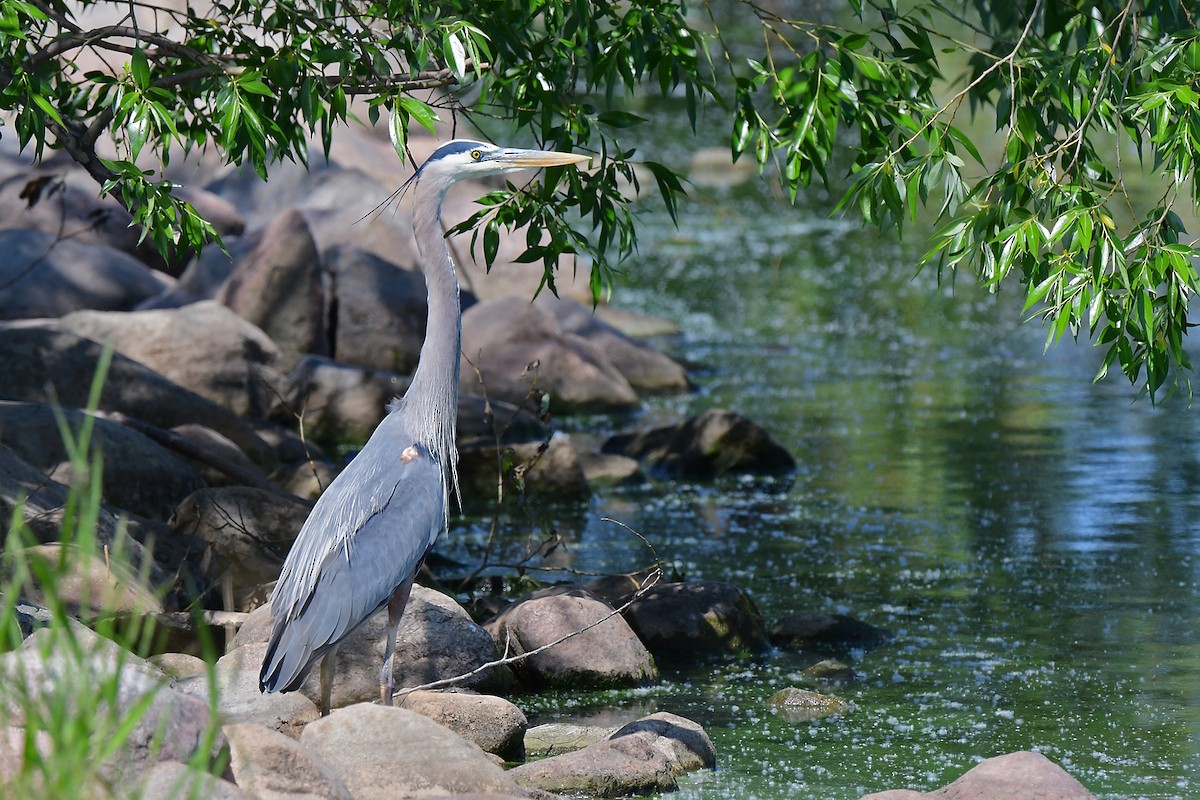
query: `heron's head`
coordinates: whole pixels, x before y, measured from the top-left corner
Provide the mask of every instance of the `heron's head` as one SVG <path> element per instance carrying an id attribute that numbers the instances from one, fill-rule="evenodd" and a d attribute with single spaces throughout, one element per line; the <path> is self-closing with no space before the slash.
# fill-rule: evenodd
<path id="1" fill-rule="evenodd" d="M 420 180 L 435 176 L 448 183 L 464 179 L 507 173 L 525 169 L 532 169 L 580 163 L 588 160 L 590 156 L 567 153 L 502 147 L 474 140 L 456 139 L 439 147 L 420 168 L 416 177 Z"/>

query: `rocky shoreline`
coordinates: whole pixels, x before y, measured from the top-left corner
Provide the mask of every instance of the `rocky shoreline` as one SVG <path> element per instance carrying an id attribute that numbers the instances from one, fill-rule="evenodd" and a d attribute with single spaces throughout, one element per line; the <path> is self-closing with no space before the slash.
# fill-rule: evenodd
<path id="1" fill-rule="evenodd" d="M 181 161 L 174 177 L 220 231 L 228 248 L 169 263 L 138 241 L 121 209 L 97 197 L 90 179 L 61 162 L 37 166 L 0 152 L 0 514 L 20 509 L 44 559 L 71 557 L 72 579 L 54 591 L 83 617 L 101 611 L 181 621 L 181 643 L 198 597 L 216 633 L 232 627 L 224 655 L 208 666 L 187 645 L 144 661 L 80 625 L 72 629 L 90 663 L 116 670 L 112 707 L 149 709 L 106 767 L 96 797 L 327 798 L 629 796 L 673 790 L 681 774 L 718 766 L 714 745 L 699 723 L 660 712 L 612 729 L 529 725 L 512 698 L 530 690 L 634 687 L 657 680 L 658 665 L 675 659 L 730 658 L 780 647 L 832 655 L 884 645 L 890 635 L 859 620 L 820 613 L 796 614 L 769 626 L 740 587 L 708 581 L 669 582 L 655 571 L 543 588 L 472 615 L 447 594 L 418 585 L 400 630 L 395 679 L 404 699 L 396 709 L 375 706 L 384 622 L 375 618 L 340 647 L 331 716 L 317 718 L 315 679 L 294 695 L 261 695 L 256 681 L 269 626 L 265 604 L 288 548 L 314 499 L 341 466 L 332 447 L 367 436 L 405 387 L 425 330 L 424 290 L 404 209 L 362 218 L 405 177 L 385 138 L 348 130 L 321 167 L 280 166 L 268 186 L 251 175 Z M 638 429 L 635 415 L 647 395 L 690 391 L 689 369 L 637 336 L 671 326 L 579 302 L 567 280 L 563 297 L 533 296 L 542 268 L 515 263 L 520 242 L 503 240 L 494 274 L 484 274 L 469 257 L 470 238 L 454 238 L 464 289 L 460 469 L 467 501 L 495 499 L 498 453 L 512 463 L 503 480 L 544 497 L 586 499 L 594 486 L 651 479 L 705 480 L 726 473 L 789 473 L 794 457 L 758 425 L 728 410 Z M 93 421 L 93 442 L 104 457 L 97 534 L 104 556 L 78 557 L 59 541 L 68 488 L 77 478 L 58 423 L 81 424 L 92 377 L 108 346 L 114 351 Z M 985 761 L 947 788 L 928 794 L 887 792 L 870 797 L 1092 797 L 1046 758 L 1028 752 Z M 27 637 L 19 649 L 0 655 L 0 677 L 26 686 L 61 685 L 74 671 L 32 595 L 21 611 Z M 779 715 L 799 721 L 853 710 L 834 696 L 797 686 L 771 702 Z M 552 415 L 607 413 L 633 427 L 599 442 L 552 432 Z M 0 785 L 46 738 L 24 736 L 25 718 L 11 713 L 0 746 Z M 484 186 L 467 185 L 447 199 L 446 218 L 463 219 Z M 836 660 L 823 662 L 814 685 L 835 685 L 853 669 Z M 191 769 L 208 746 L 226 768 L 218 778 Z M 432 143 L 414 139 L 418 161 Z M 220 735 L 205 741 L 216 713 Z"/>

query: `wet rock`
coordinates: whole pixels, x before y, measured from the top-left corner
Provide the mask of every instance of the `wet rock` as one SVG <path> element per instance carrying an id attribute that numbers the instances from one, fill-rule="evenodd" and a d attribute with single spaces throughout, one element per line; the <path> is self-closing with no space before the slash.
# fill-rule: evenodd
<path id="1" fill-rule="evenodd" d="M 181 308 L 127 312 L 104 312 L 84 311 L 68 314 L 59 321 L 58 329 L 102 343 L 109 343 L 120 353 L 149 367 L 175 383 L 201 395 L 240 415 L 266 417 L 283 382 L 278 348 L 263 332 L 221 304 L 208 300 Z"/>
<path id="2" fill-rule="evenodd" d="M 476 624 L 454 600 L 439 592 L 417 585 L 413 589 L 398 632 L 394 671 L 396 688 L 412 687 L 465 674 L 495 659 L 495 646 L 490 635 Z M 337 653 L 331 705 L 336 708 L 379 699 L 379 671 L 383 663 L 387 614 L 385 610 L 378 613 L 340 644 Z M 266 643 L 270 633 L 271 621 L 269 608 L 265 606 L 252 612 L 234 639 L 235 648 L 250 643 Z M 503 690 L 511 686 L 512 677 L 507 668 L 499 667 L 474 676 L 458 685 L 480 691 Z M 319 701 L 319 677 L 316 668 L 300 690 L 315 702 Z"/>
<path id="3" fill-rule="evenodd" d="M 770 647 L 764 622 L 754 603 L 743 590 L 730 584 L 708 581 L 658 584 L 652 587 L 631 605 L 625 615 L 634 631 L 656 658 L 683 659 L 716 655 L 734 655 L 765 652 Z"/>
<path id="4" fill-rule="evenodd" d="M 205 798 L 205 800 L 242 800 L 247 797 L 239 786 L 203 771 L 197 770 L 177 761 L 169 761 L 155 764 L 143 775 L 138 783 L 138 792 L 136 796 L 141 800 L 178 800 L 178 798 Z"/>
<path id="5" fill-rule="evenodd" d="M 1095 800 L 1095 796 L 1063 769 L 1040 753 L 1020 751 L 984 760 L 949 785 L 927 793 L 905 790 L 892 790 L 864 796 L 861 800 Z"/>
<path id="6" fill-rule="evenodd" d="M 326 354 L 329 346 L 326 328 L 326 302 L 320 256 L 304 219 L 296 209 L 287 209 L 266 228 L 253 248 L 239 259 L 216 299 L 263 331 L 279 348 L 281 369 L 290 370 L 304 354 Z"/>
<path id="7" fill-rule="evenodd" d="M 805 722 L 847 712 L 853 708 L 853 704 L 843 698 L 794 687 L 788 687 L 775 693 L 768 699 L 767 704 L 776 714 L 791 722 Z"/>
<path id="8" fill-rule="evenodd" d="M 497 696 L 453 691 L 416 691 L 403 696 L 398 704 L 402 707 L 416 712 L 437 722 L 477 745 L 486 752 L 494 754 L 508 762 L 523 761 L 525 757 L 524 738 L 527 727 L 526 717 L 516 705 Z"/>
<path id="9" fill-rule="evenodd" d="M 82 626 L 74 624 L 69 631 L 45 629 L 34 632 L 16 651 L 0 654 L 0 676 L 10 697 L 22 695 L 29 699 L 8 708 L 8 723 L 23 726 L 29 709 L 44 706 L 35 713 L 48 714 L 52 703 L 62 715 L 64 703 L 68 709 L 81 697 L 88 696 L 88 711 L 95 719 L 97 727 L 130 724 L 128 734 L 101 770 L 117 782 L 131 784 L 151 765 L 160 761 L 186 761 L 205 745 L 209 719 L 208 706 L 171 686 L 168 678 L 146 662 Z M 79 647 L 68 646 L 62 637 L 71 635 Z"/>
<path id="10" fill-rule="evenodd" d="M 587 484 L 594 486 L 614 486 L 641 483 L 646 479 L 637 460 L 620 455 L 590 452 L 585 451 L 579 454 L 579 459 Z"/>
<path id="11" fill-rule="evenodd" d="M 833 684 L 850 682 L 856 677 L 853 668 L 843 662 L 833 659 L 824 659 L 804 669 L 801 674 L 806 680 L 820 684 Z"/>
<path id="12" fill-rule="evenodd" d="M 307 505 L 286 499 L 277 494 L 250 487 L 203 488 L 181 502 L 171 519 L 175 533 L 194 537 L 209 546 L 201 570 L 210 581 L 229 580 L 236 605 L 228 610 L 250 610 L 267 601 L 261 586 L 278 578 L 284 560 L 310 510 Z"/>
<path id="13" fill-rule="evenodd" d="M 590 497 L 590 489 L 571 437 L 562 433 L 556 433 L 547 441 L 503 445 L 499 457 L 494 443 L 479 442 L 459 448 L 458 474 L 464 497 L 490 502 L 495 500 L 501 459 L 508 465 L 505 474 L 506 493 L 511 495 L 521 491 L 541 497 L 563 500 L 580 500 Z"/>
<path id="14" fill-rule="evenodd" d="M 302 746 L 290 737 L 264 726 L 251 723 L 239 723 L 224 726 L 223 731 L 229 743 L 230 753 L 230 766 L 238 786 L 257 800 L 353 800 L 352 795 L 331 767 L 315 752 Z"/>
<path id="15" fill-rule="evenodd" d="M 512 665 L 520 683 L 527 688 L 611 688 L 637 686 L 657 679 L 658 674 L 649 653 L 620 615 L 611 616 L 613 608 L 580 587 L 561 586 L 537 591 L 513 604 L 485 626 L 492 635 L 500 652 L 516 655 L 530 652 L 591 625 L 596 626 Z"/>
<path id="16" fill-rule="evenodd" d="M 618 728 L 593 725 L 584 725 L 572 723 L 556 722 L 543 724 L 529 728 L 525 735 L 524 746 L 528 759 L 543 758 L 579 750 L 608 739 Z"/>
<path id="17" fill-rule="evenodd" d="M 653 734 L 641 733 L 606 740 L 575 751 L 524 764 L 510 770 L 508 774 L 522 786 L 558 793 L 608 797 L 622 797 L 672 791 L 677 788 L 675 763 L 663 750 L 656 747 Z"/>
<path id="18" fill-rule="evenodd" d="M 654 746 L 666 754 L 673 764 L 676 775 L 701 769 L 712 769 L 716 767 L 716 750 L 709 736 L 701 725 L 684 717 L 666 712 L 658 712 L 623 726 L 610 736 L 614 740 L 624 736 L 649 736 Z"/>
<path id="19" fill-rule="evenodd" d="M 683 366 L 665 354 L 642 342 L 630 337 L 592 312 L 589 308 L 575 301 L 543 293 L 534 303 L 554 315 L 563 332 L 578 336 L 600 348 L 607 358 L 637 392 L 645 394 L 661 394 L 687 391 L 691 386 Z"/>
<path id="20" fill-rule="evenodd" d="M 550 395 L 550 410 L 557 413 L 629 411 L 640 406 L 637 394 L 601 347 L 576 334 L 564 331 L 551 313 L 519 297 L 509 297 L 478 304 L 463 314 L 463 360 L 461 371 L 464 391 L 477 391 L 481 382 L 489 397 L 501 399 L 519 406 L 525 404 L 530 393 Z"/>
<path id="21" fill-rule="evenodd" d="M 414 269 L 402 269 L 396 264 L 355 247 L 340 246 L 324 252 L 331 283 L 331 293 L 336 306 L 335 328 L 332 332 L 333 357 L 340 361 L 371 369 L 407 373 L 413 372 L 424 339 L 427 315 L 427 294 L 423 273 Z"/>
<path id="22" fill-rule="evenodd" d="M 319 711 L 314 702 L 300 693 L 281 693 L 265 694 L 261 692 L 258 683 L 259 672 L 266 648 L 265 643 L 256 643 L 233 649 L 215 662 L 214 670 L 221 723 L 225 725 L 240 723 L 255 723 L 296 738 L 307 724 L 319 717 Z M 207 706 L 211 699 L 212 690 L 207 673 L 178 680 L 179 689 L 199 699 Z"/>
<path id="23" fill-rule="evenodd" d="M 843 655 L 856 650 L 865 651 L 881 646 L 894 638 L 890 632 L 845 615 L 819 612 L 800 612 L 781 619 L 769 629 L 771 642 L 781 648 L 826 654 Z"/>
<path id="24" fill-rule="evenodd" d="M 603 446 L 602 452 L 622 454 L 640 460 L 651 475 L 666 479 L 705 479 L 728 473 L 745 474 L 774 474 L 792 472 L 796 467 L 795 460 L 781 444 L 762 428 L 738 414 L 723 409 L 714 409 L 690 418 L 683 423 L 656 428 L 645 432 L 620 434 L 610 438 Z"/>
<path id="25" fill-rule="evenodd" d="M 92 419 L 91 443 L 105 459 L 101 475 L 103 500 L 117 507 L 150 518 L 165 520 L 180 500 L 205 485 L 201 476 L 192 466 L 141 434 L 104 419 Z M 25 461 L 59 482 L 69 484 L 76 479 L 59 425 L 60 416 L 71 430 L 79 430 L 85 419 L 84 413 L 71 409 L 54 408 L 50 404 L 0 401 L 0 442 L 9 447 Z"/>
<path id="26" fill-rule="evenodd" d="M 414 712 L 397 707 L 359 704 L 335 711 L 329 716 L 309 724 L 300 738 L 301 745 L 319 755 L 340 778 L 356 800 L 395 800 L 441 794 L 486 793 L 519 794 L 518 785 L 480 749 L 443 726 Z"/>
<path id="27" fill-rule="evenodd" d="M 9 320 L 60 316 L 82 309 L 125 310 L 167 289 L 168 279 L 128 255 L 101 245 L 84 245 L 74 241 L 57 239 L 53 235 L 31 231 L 9 230 L 0 232 L 0 251 L 6 255 L 0 262 L 0 319 Z"/>
<path id="28" fill-rule="evenodd" d="M 62 406 L 87 407 L 90 384 L 103 350 L 102 346 L 86 338 L 45 327 L 13 325 L 0 325 L 0 399 L 45 402 L 49 392 Z M 260 463 L 272 455 L 254 430 L 235 413 L 172 382 L 131 358 L 116 353 L 109 368 L 99 404 L 101 410 L 119 412 L 165 430 L 186 423 L 200 424 L 217 431 L 236 443 L 251 458 Z"/>

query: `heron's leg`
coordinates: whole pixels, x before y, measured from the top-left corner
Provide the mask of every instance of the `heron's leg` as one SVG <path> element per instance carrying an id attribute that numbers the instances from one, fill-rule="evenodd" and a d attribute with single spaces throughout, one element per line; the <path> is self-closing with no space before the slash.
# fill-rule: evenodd
<path id="1" fill-rule="evenodd" d="M 393 663 L 399 624 L 410 595 L 413 583 L 411 579 L 396 588 L 388 603 L 388 620 L 387 637 L 385 647 L 385 656 L 380 678 L 380 693 L 382 705 L 389 706 L 393 705 L 394 685 Z"/>
<path id="2" fill-rule="evenodd" d="M 324 717 L 330 715 L 331 697 L 337 650 L 337 645 L 333 645 L 323 656 L 320 667 L 320 715 Z"/>

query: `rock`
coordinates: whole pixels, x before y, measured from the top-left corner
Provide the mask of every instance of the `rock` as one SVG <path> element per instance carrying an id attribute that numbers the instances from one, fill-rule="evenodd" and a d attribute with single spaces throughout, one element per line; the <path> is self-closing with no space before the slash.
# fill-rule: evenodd
<path id="1" fill-rule="evenodd" d="M 81 311 L 66 315 L 59 322 L 58 329 L 102 343 L 109 343 L 120 353 L 149 367 L 175 383 L 201 395 L 240 415 L 266 417 L 284 383 L 278 348 L 263 332 L 221 304 L 209 300 L 176 309 L 117 312 Z"/>
<path id="2" fill-rule="evenodd" d="M 677 788 L 675 765 L 667 754 L 656 746 L 652 734 L 642 733 L 606 740 L 575 751 L 524 764 L 509 771 L 509 776 L 522 786 L 553 792 L 605 797 L 621 797 L 671 791 Z"/>
<path id="3" fill-rule="evenodd" d="M 579 453 L 579 462 L 588 484 L 594 486 L 613 486 L 642 483 L 645 477 L 637 460 L 620 455 L 584 451 Z"/>
<path id="4" fill-rule="evenodd" d="M 676 323 L 668 319 L 634 312 L 614 306 L 602 304 L 597 306 L 594 313 L 596 317 L 628 336 L 637 339 L 653 337 L 679 336 L 682 331 Z"/>
<path id="5" fill-rule="evenodd" d="M 4 553 L 6 569 L 17 559 L 33 571 L 27 578 L 31 584 L 21 586 L 21 590 L 32 602 L 45 604 L 49 602 L 38 576 L 49 575 L 53 577 L 52 597 L 65 605 L 72 614 L 92 619 L 120 614 L 142 615 L 160 613 L 164 610 L 148 578 L 143 578 L 119 548 L 110 548 L 109 552 L 88 552 L 76 545 L 53 542 L 16 550 L 9 549 Z"/>
<path id="6" fill-rule="evenodd" d="M 329 462 L 322 459 L 315 459 L 281 468 L 271 475 L 275 485 L 296 496 L 313 503 L 331 483 L 340 470 Z"/>
<path id="7" fill-rule="evenodd" d="M 624 614 L 631 627 L 656 658 L 671 659 L 687 659 L 707 656 L 765 652 L 770 647 L 764 622 L 753 602 L 743 590 L 731 584 L 708 581 L 695 581 L 682 583 L 661 583 L 648 589 Z"/>
<path id="8" fill-rule="evenodd" d="M 119 508 L 153 519 L 166 520 L 177 503 L 189 494 L 202 488 L 205 484 L 199 473 L 185 461 L 141 434 L 104 419 L 92 419 L 91 443 L 104 459 L 101 475 L 103 501 Z M 80 430 L 86 415 L 73 409 L 64 409 L 41 403 L 0 401 L 0 442 L 10 448 L 25 461 L 59 482 L 70 484 L 79 476 L 74 475 L 59 425 L 60 417 L 71 430 Z"/>
<path id="9" fill-rule="evenodd" d="M 552 722 L 529 728 L 525 735 L 524 744 L 526 755 L 530 759 L 547 757 L 575 751 L 608 739 L 618 728 L 561 722 Z"/>
<path id="10" fill-rule="evenodd" d="M 610 438 L 602 448 L 602 452 L 622 454 L 640 460 L 653 476 L 668 479 L 709 478 L 728 473 L 747 474 L 774 474 L 792 472 L 796 467 L 795 460 L 781 444 L 760 427 L 741 416 L 727 410 L 715 409 L 690 418 L 683 423 L 662 427 L 639 433 L 619 434 Z"/>
<path id="11" fill-rule="evenodd" d="M 397 707 L 359 704 L 335 711 L 329 716 L 309 724 L 300 738 L 301 744 L 324 759 L 341 779 L 356 800 L 396 800 L 440 794 L 482 793 L 519 794 L 517 784 L 480 749 L 443 726 L 414 712 Z"/>
<path id="12" fill-rule="evenodd" d="M 658 674 L 649 653 L 619 614 L 611 616 L 613 608 L 581 587 L 561 586 L 535 592 L 513 604 L 485 626 L 495 639 L 500 652 L 516 655 L 530 652 L 591 625 L 595 626 L 513 665 L 513 670 L 522 685 L 528 688 L 612 688 L 638 686 L 657 679 Z"/>
<path id="13" fill-rule="evenodd" d="M 149 663 L 169 676 L 177 680 L 202 675 L 206 672 L 207 666 L 204 660 L 194 655 L 183 653 L 164 653 L 148 657 Z"/>
<path id="14" fill-rule="evenodd" d="M 512 466 L 505 474 L 506 493 L 511 494 L 518 493 L 518 480 L 524 493 L 561 500 L 584 500 L 591 496 L 590 489 L 572 440 L 567 434 L 557 432 L 546 442 L 535 442 L 512 444 L 503 448 L 502 457 Z M 460 448 L 458 474 L 464 498 L 481 501 L 493 502 L 496 497 L 500 460 L 494 443 L 480 442 Z"/>
<path id="15" fill-rule="evenodd" d="M 172 428 L 171 432 L 211 455 L 265 482 L 268 476 L 232 441 L 220 433 L 202 425 L 187 423 Z M 185 457 L 185 460 L 199 472 L 206 484 L 213 486 L 239 485 L 236 478 L 204 461 Z"/>
<path id="16" fill-rule="evenodd" d="M 853 668 L 842 662 L 832 659 L 824 659 L 804 669 L 801 674 L 806 679 L 817 684 L 831 684 L 844 683 L 854 680 L 855 676 Z"/>
<path id="17" fill-rule="evenodd" d="M 775 693 L 768 699 L 767 704 L 776 714 L 791 722 L 805 722 L 847 712 L 853 709 L 853 704 L 843 698 L 794 687 L 788 687 Z"/>
<path id="18" fill-rule="evenodd" d="M 119 783 L 131 784 L 149 766 L 160 761 L 186 761 L 208 743 L 209 712 L 207 705 L 171 686 L 168 678 L 146 662 L 82 626 L 73 624 L 69 629 L 45 629 L 34 632 L 16 651 L 0 654 L 0 674 L 9 698 L 22 697 L 21 702 L 11 702 L 6 712 L 9 724 L 22 726 L 31 710 L 38 715 L 87 714 L 92 718 L 93 736 L 104 737 L 124 727 L 122 739 L 101 770 Z M 70 635 L 78 646 L 68 646 L 65 637 Z"/>
<path id="19" fill-rule="evenodd" d="M 180 199 L 190 203 L 205 220 L 211 223 L 223 240 L 240 236 L 245 232 L 246 221 L 229 202 L 215 194 L 197 186 L 180 185 L 173 188 L 173 194 Z"/>
<path id="20" fill-rule="evenodd" d="M 241 723 L 255 723 L 298 739 L 303 727 L 320 716 L 318 708 L 310 699 L 299 693 L 281 693 L 265 694 L 260 691 L 258 683 L 259 672 L 266 649 L 265 643 L 255 643 L 232 649 L 218 660 L 214 667 L 221 724 L 226 725 Z M 206 673 L 177 681 L 179 689 L 200 699 L 207 705 L 210 701 L 212 689 Z"/>
<path id="21" fill-rule="evenodd" d="M 340 361 L 372 369 L 406 373 L 413 372 L 424 339 L 427 315 L 427 293 L 423 274 L 418 270 L 400 268 L 397 264 L 355 247 L 339 246 L 325 252 L 333 301 L 336 305 L 335 326 L 331 334 L 334 358 Z"/>
<path id="22" fill-rule="evenodd" d="M 279 215 L 264 231 L 253 248 L 239 259 L 216 299 L 262 330 L 278 346 L 282 370 L 290 370 L 304 354 L 328 354 L 329 348 L 326 326 L 326 302 L 320 256 L 304 219 L 297 210 L 290 208 Z"/>
<path id="23" fill-rule="evenodd" d="M 861 800 L 1095 800 L 1095 796 L 1058 765 L 1040 753 L 1020 751 L 987 759 L 978 764 L 952 783 L 935 791 L 924 793 L 907 790 L 892 790 L 864 796 Z"/>
<path id="24" fill-rule="evenodd" d="M 644 343 L 630 337 L 592 312 L 589 308 L 576 301 L 543 293 L 534 303 L 552 314 L 564 332 L 578 336 L 598 347 L 637 392 L 645 394 L 661 394 L 687 391 L 691 386 L 684 367 L 673 359 Z"/>
<path id="25" fill-rule="evenodd" d="M 657 712 L 621 727 L 609 737 L 614 740 L 624 736 L 643 735 L 651 737 L 655 746 L 667 755 L 674 765 L 676 775 L 701 769 L 712 769 L 716 767 L 716 750 L 709 736 L 702 726 L 692 720 L 667 712 Z"/>
<path id="26" fill-rule="evenodd" d="M 141 800 L 178 800 L 178 798 L 203 798 L 207 800 L 242 800 L 248 796 L 236 785 L 206 772 L 191 768 L 185 764 L 175 761 L 168 761 L 156 764 L 148 770 L 138 783 L 138 792 L 135 796 Z"/>
<path id="27" fill-rule="evenodd" d="M 354 800 L 349 790 L 329 765 L 315 752 L 302 746 L 292 738 L 264 726 L 251 723 L 239 723 L 224 726 L 223 731 L 230 746 L 230 766 L 238 786 L 257 800 Z"/>
<path id="28" fill-rule="evenodd" d="M 58 404 L 80 408 L 87 407 L 90 382 L 103 351 L 102 346 L 91 340 L 50 328 L 0 324 L 0 399 L 45 402 L 50 391 Z M 200 424 L 217 431 L 236 443 L 249 456 L 260 464 L 272 456 L 262 439 L 235 413 L 173 383 L 147 367 L 123 355 L 114 354 L 98 404 L 101 410 L 118 412 L 166 430 L 185 423 Z"/>
<path id="29" fill-rule="evenodd" d="M 800 612 L 784 618 L 770 628 L 771 643 L 781 648 L 826 654 L 843 655 L 853 651 L 863 651 L 873 649 L 889 642 L 893 637 L 890 632 L 842 614 L 831 614 L 820 612 Z"/>
<path id="30" fill-rule="evenodd" d="M 638 395 L 600 347 L 575 334 L 565 331 L 548 311 L 519 297 L 508 297 L 477 304 L 463 314 L 463 361 L 461 368 L 463 390 L 469 392 L 478 391 L 480 382 L 488 397 L 501 399 L 518 406 L 526 404 L 528 395 L 550 395 L 550 410 L 555 413 L 630 411 L 639 407 Z"/>
<path id="31" fill-rule="evenodd" d="M 61 316 L 80 309 L 125 310 L 165 290 L 169 284 L 167 279 L 128 255 L 101 245 L 86 245 L 44 233 L 21 230 L 0 230 L 0 249 L 5 255 L 0 262 L 0 319 L 7 320 Z"/>
<path id="32" fill-rule="evenodd" d="M 37 757 L 48 760 L 52 757 L 54 742 L 50 734 L 44 730 L 38 730 L 33 736 L 32 742 L 28 741 L 25 727 L 5 725 L 0 728 L 0 787 L 8 787 L 24 772 L 28 774 L 36 769 Z M 31 743 L 36 752 L 31 753 L 28 748 Z"/>
<path id="33" fill-rule="evenodd" d="M 416 691 L 403 696 L 399 706 L 414 711 L 443 725 L 469 741 L 473 742 L 486 752 L 494 754 L 508 762 L 523 761 L 525 757 L 524 738 L 527 728 L 526 717 L 517 706 L 500 697 L 463 692 Z"/>
<path id="34" fill-rule="evenodd" d="M 454 600 L 439 592 L 415 585 L 398 631 L 394 670 L 396 688 L 412 687 L 465 674 L 495 659 L 495 646 L 491 636 L 476 624 Z M 336 708 L 379 699 L 379 671 L 382 665 L 387 624 L 385 610 L 375 615 L 339 645 L 336 660 L 331 706 Z M 250 643 L 265 643 L 269 637 L 271 625 L 270 609 L 265 606 L 252 612 L 235 637 L 233 644 L 237 648 Z M 513 679 L 505 667 L 484 671 L 458 686 L 484 691 L 507 689 Z M 300 690 L 315 702 L 319 701 L 319 677 L 316 668 Z"/>
<path id="35" fill-rule="evenodd" d="M 261 585 L 277 580 L 287 553 L 311 510 L 308 506 L 260 489 L 248 487 L 207 488 L 195 492 L 180 503 L 171 521 L 175 533 L 195 537 L 209 546 L 202 569 L 208 580 L 229 579 L 233 589 L 235 607 L 226 610 L 250 610 L 263 604 L 267 599 Z"/>

